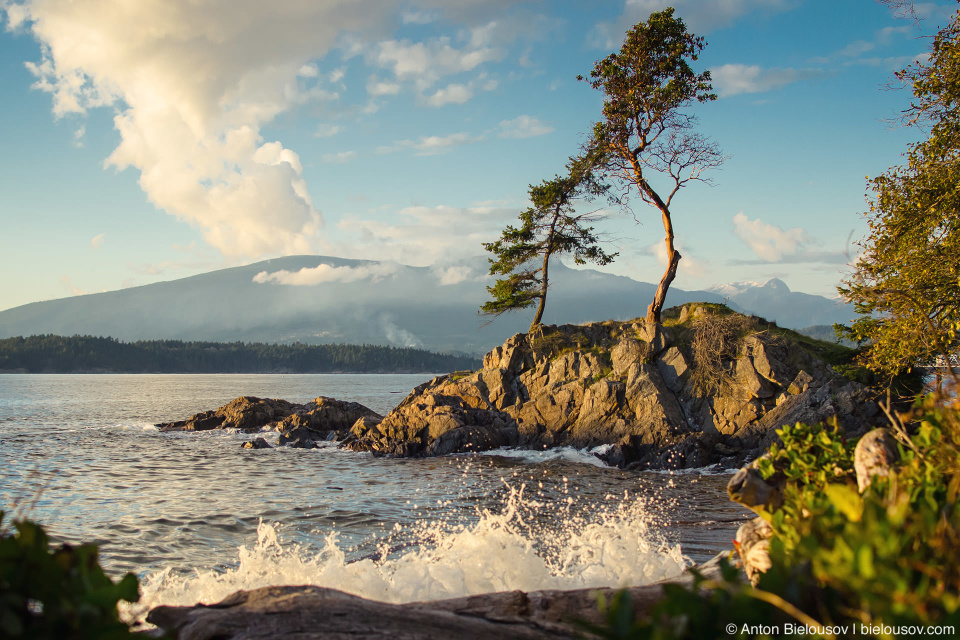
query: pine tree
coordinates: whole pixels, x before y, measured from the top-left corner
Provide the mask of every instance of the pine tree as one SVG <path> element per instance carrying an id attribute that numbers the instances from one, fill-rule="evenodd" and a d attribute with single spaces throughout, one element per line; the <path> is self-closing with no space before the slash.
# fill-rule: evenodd
<path id="1" fill-rule="evenodd" d="M 481 314 L 494 315 L 539 305 L 531 325 L 531 330 L 541 323 L 549 287 L 549 266 L 551 257 L 570 254 L 576 264 L 594 263 L 601 266 L 610 263 L 617 254 L 608 254 L 598 245 L 599 239 L 593 228 L 586 225 L 599 219 L 597 212 L 577 213 L 574 204 L 591 200 L 606 193 L 608 187 L 596 179 L 594 169 L 601 156 L 595 151 L 570 160 L 567 166 L 568 173 L 529 187 L 529 195 L 533 206 L 520 213 L 518 226 L 509 225 L 503 231 L 500 239 L 492 243 L 484 243 L 485 249 L 493 255 L 490 259 L 490 274 L 504 276 L 487 289 L 492 299 L 482 305 Z"/>

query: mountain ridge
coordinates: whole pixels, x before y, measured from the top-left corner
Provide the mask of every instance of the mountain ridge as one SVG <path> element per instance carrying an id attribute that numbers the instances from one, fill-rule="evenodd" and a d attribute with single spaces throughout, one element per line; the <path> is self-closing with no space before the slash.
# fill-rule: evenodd
<path id="1" fill-rule="evenodd" d="M 38 334 L 111 336 L 124 341 L 166 339 L 201 341 L 327 344 L 345 343 L 416 347 L 439 351 L 481 354 L 529 326 L 530 315 L 521 311 L 490 319 L 478 315 L 477 310 L 485 298 L 486 261 L 481 258 L 443 267 L 416 267 L 381 261 L 305 255 L 289 256 L 131 288 L 31 303 L 0 312 L 0 338 Z M 557 261 L 551 265 L 551 287 L 544 324 L 571 324 L 610 319 L 625 320 L 642 315 L 656 288 L 653 284 L 588 269 L 576 270 Z M 725 297 L 709 291 L 688 291 L 670 288 L 667 307 L 696 301 L 723 302 Z M 760 307 L 778 307 L 747 291 L 732 301 L 731 307 L 764 316 L 761 309 L 742 304 L 738 298 L 751 299 Z M 770 314 L 787 327 L 833 323 L 831 319 L 784 321 L 776 314 Z M 810 295 L 812 302 L 828 300 Z"/>

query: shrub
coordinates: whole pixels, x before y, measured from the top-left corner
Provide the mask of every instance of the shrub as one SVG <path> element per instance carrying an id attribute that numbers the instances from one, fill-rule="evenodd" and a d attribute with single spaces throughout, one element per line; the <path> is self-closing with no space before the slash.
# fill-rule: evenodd
<path id="1" fill-rule="evenodd" d="M 960 406 L 942 407 L 932 397 L 918 402 L 906 425 L 894 417 L 900 439 L 902 462 L 888 477 L 876 477 L 863 494 L 857 492 L 853 471 L 853 443 L 846 442 L 836 425 L 798 425 L 778 431 L 784 446 L 772 448 L 758 469 L 769 482 L 783 482 L 784 506 L 772 514 L 764 513 L 775 531 L 770 547 L 771 568 L 761 576 L 756 590 L 726 565 L 719 580 L 707 580 L 697 575 L 693 589 L 673 585 L 664 588 L 664 597 L 644 620 L 635 622 L 627 600 L 617 598 L 607 613 L 608 624 L 598 636 L 612 638 L 699 638 L 703 637 L 760 638 L 785 635 L 785 625 L 841 628 L 822 637 L 908 637 L 910 633 L 889 634 L 890 628 L 944 626 L 960 630 L 960 513 L 955 506 L 960 487 Z"/>
<path id="2" fill-rule="evenodd" d="M 119 619 L 117 608 L 118 601 L 136 602 L 139 598 L 137 577 L 129 572 L 116 584 L 106 575 L 98 564 L 98 547 L 88 544 L 74 546 L 66 544 L 51 549 L 47 535 L 40 525 L 26 520 L 13 520 L 13 532 L 3 528 L 4 511 L 0 511 L 0 637 L 49 640 L 111 639 L 132 637 L 128 626 Z"/>

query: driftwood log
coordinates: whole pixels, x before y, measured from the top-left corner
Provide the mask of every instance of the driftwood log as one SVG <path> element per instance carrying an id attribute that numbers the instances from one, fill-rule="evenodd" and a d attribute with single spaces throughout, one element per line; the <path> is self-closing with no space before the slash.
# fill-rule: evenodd
<path id="1" fill-rule="evenodd" d="M 603 623 L 597 602 L 597 593 L 603 593 L 609 602 L 615 590 L 607 588 L 594 589 L 502 592 L 429 602 L 390 604 L 366 599 L 331 589 L 312 586 L 283 586 L 236 592 L 217 604 L 186 607 L 159 606 L 150 612 L 147 621 L 175 634 L 179 640 L 288 640 L 339 639 L 444 640 L 451 638 L 494 638 L 498 640 L 574 638 L 578 635 L 577 619 Z M 662 582 L 629 589 L 636 616 L 643 616 L 662 596 Z M 718 556 L 697 569 L 710 578 L 720 574 Z M 669 582 L 689 584 L 693 576 L 688 572 Z"/>

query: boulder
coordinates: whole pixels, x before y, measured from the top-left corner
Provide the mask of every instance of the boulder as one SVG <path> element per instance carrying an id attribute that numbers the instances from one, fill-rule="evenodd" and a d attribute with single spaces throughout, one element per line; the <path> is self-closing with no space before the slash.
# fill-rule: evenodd
<path id="1" fill-rule="evenodd" d="M 198 413 L 189 419 L 156 425 L 162 432 L 179 431 L 196 431 L 216 429 L 235 429 L 246 432 L 255 432 L 267 427 L 272 427 L 281 433 L 281 444 L 284 444 L 284 436 L 288 440 L 299 439 L 322 440 L 332 431 L 345 435 L 359 418 L 380 419 L 379 414 L 356 402 L 343 401 L 320 396 L 305 406 L 278 399 L 265 399 L 244 395 L 217 409 Z"/>
<path id="2" fill-rule="evenodd" d="M 283 418 L 295 412 L 300 406 L 280 399 L 263 399 L 251 396 L 242 396 L 215 410 L 202 412 L 186 420 L 155 425 L 163 432 L 176 431 L 198 431 L 216 429 L 236 429 L 247 432 L 256 431 L 270 423 Z"/>
<path id="3" fill-rule="evenodd" d="M 264 438 L 258 437 L 251 441 L 244 442 L 241 446 L 241 448 L 248 449 L 272 449 L 271 445 L 268 444 Z"/>

